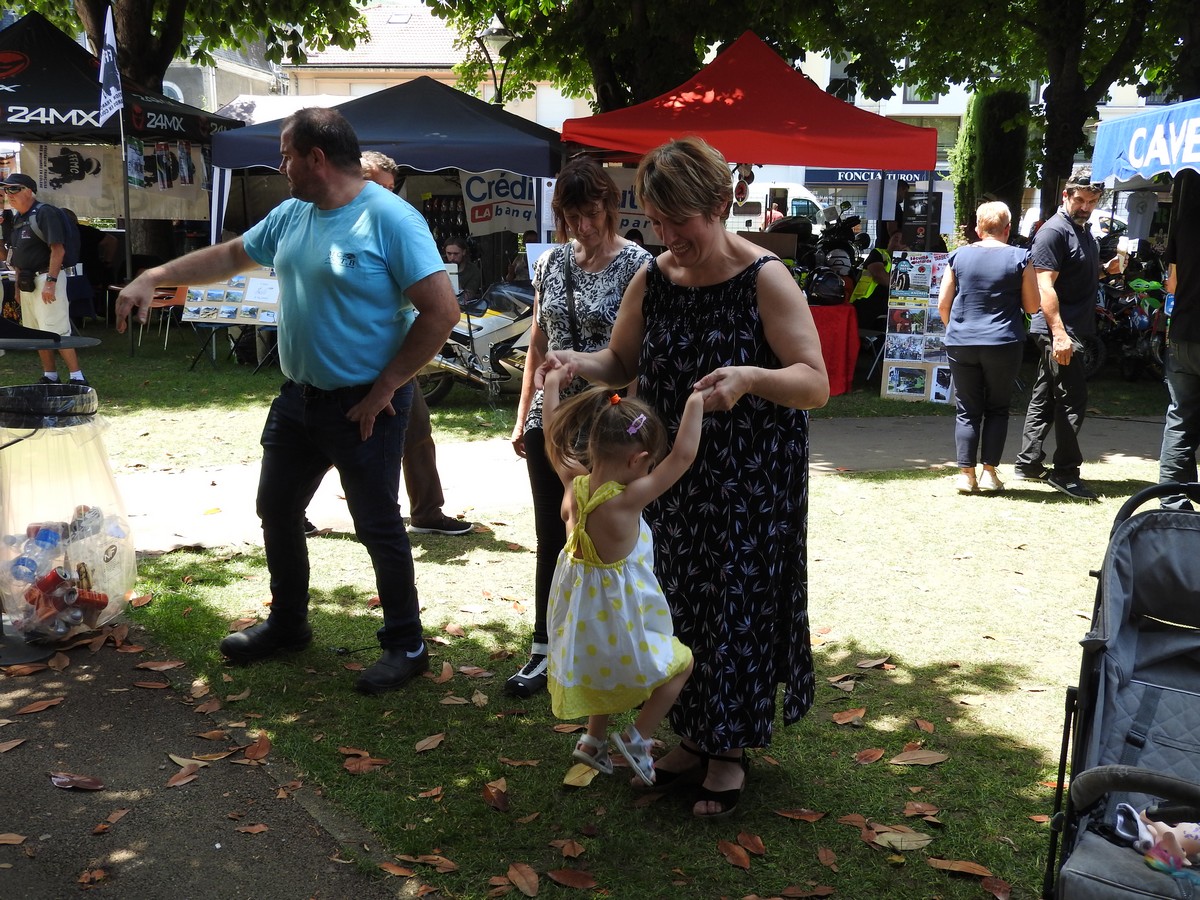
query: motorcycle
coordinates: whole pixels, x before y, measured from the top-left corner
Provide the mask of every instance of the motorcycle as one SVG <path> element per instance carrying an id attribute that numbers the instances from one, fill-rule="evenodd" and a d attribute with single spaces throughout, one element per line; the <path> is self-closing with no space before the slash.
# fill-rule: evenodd
<path id="1" fill-rule="evenodd" d="M 1166 348 L 1167 317 L 1164 310 L 1165 288 L 1161 281 L 1162 264 L 1151 253 L 1133 258 L 1124 274 L 1106 277 L 1101 283 L 1096 310 L 1097 329 L 1094 354 L 1097 359 L 1087 356 L 1089 378 L 1100 367 L 1106 356 L 1115 357 L 1124 380 L 1135 381 L 1145 371 L 1158 380 L 1163 377 Z"/>
<path id="2" fill-rule="evenodd" d="M 532 323 L 534 296 L 532 283 L 518 282 L 496 282 L 487 288 L 481 297 L 471 300 L 459 299 L 461 317 L 442 349 L 418 375 L 417 382 L 428 405 L 433 405 L 444 399 L 456 381 L 484 389 L 491 395 L 520 392 Z"/>

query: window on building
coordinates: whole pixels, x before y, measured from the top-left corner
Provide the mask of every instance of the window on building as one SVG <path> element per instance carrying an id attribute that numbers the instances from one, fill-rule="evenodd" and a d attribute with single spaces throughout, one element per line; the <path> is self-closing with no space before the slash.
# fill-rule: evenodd
<path id="1" fill-rule="evenodd" d="M 902 89 L 902 99 L 905 104 L 934 104 L 938 102 L 942 95 L 937 93 L 929 93 L 912 86 L 905 84 Z M 909 58 L 905 58 L 902 67 L 906 72 L 909 67 L 910 63 Z"/>
<path id="2" fill-rule="evenodd" d="M 854 103 L 856 99 L 858 88 L 857 81 L 846 73 L 846 62 L 830 61 L 830 80 L 827 92 L 844 101 Z"/>
<path id="3" fill-rule="evenodd" d="M 162 92 L 164 96 L 179 102 L 185 102 L 182 90 L 173 82 L 164 80 Z"/>

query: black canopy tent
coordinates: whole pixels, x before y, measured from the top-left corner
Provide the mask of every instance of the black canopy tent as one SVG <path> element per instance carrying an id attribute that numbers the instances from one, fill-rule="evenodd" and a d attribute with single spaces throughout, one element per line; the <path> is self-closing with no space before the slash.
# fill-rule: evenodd
<path id="1" fill-rule="evenodd" d="M 99 122 L 99 60 L 35 11 L 0 32 L 0 139 L 24 142 L 115 144 L 120 141 L 120 126 L 115 115 L 102 126 Z M 241 121 L 218 116 L 132 85 L 123 85 L 125 135 L 143 140 L 186 140 L 207 145 L 215 132 L 241 127 Z"/>
<path id="2" fill-rule="evenodd" d="M 339 104 L 337 108 L 355 128 L 362 149 L 383 152 L 404 167 L 425 173 L 452 168 L 473 172 L 500 170 L 536 177 L 551 177 L 560 167 L 560 142 L 558 133 L 423 75 L 417 79 Z M 271 121 L 213 137 L 213 162 L 216 167 L 231 169 L 258 167 L 276 168 L 279 163 L 279 121 Z"/>

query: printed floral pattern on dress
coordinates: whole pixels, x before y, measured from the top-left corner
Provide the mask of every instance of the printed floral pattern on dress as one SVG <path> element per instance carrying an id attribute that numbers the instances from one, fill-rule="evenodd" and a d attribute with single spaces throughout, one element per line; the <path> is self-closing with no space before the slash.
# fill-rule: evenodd
<path id="1" fill-rule="evenodd" d="M 634 274 L 653 257 L 638 245 L 630 243 L 623 247 L 605 269 L 594 273 L 581 269 L 574 260 L 574 254 L 569 254 L 574 300 L 583 352 L 593 352 L 607 347 L 622 296 Z M 563 246 L 556 246 L 542 254 L 535 265 L 534 286 L 539 298 L 537 323 L 546 337 L 549 350 L 574 349 L 563 275 Z M 539 389 L 535 394 L 524 428 L 542 428 L 542 393 Z M 576 379 L 562 391 L 564 397 L 578 393 L 588 386 L 582 379 Z"/>
<path id="2" fill-rule="evenodd" d="M 655 570 L 670 607 L 678 639 L 694 653 L 695 669 L 671 713 L 672 728 L 711 754 L 734 748 L 767 746 L 772 736 L 778 686 L 782 685 L 783 721 L 791 725 L 807 712 L 814 700 L 814 677 L 807 608 L 806 528 L 807 524 L 808 415 L 747 394 L 730 411 L 706 414 L 697 460 L 676 485 L 645 510 L 655 544 Z M 638 395 L 656 408 L 674 436 L 687 398 L 696 380 L 724 365 L 781 366 L 765 339 L 755 291 L 760 268 L 774 257 L 763 257 L 724 283 L 702 287 L 676 286 L 651 261 L 643 307 L 645 334 L 639 362 Z"/>

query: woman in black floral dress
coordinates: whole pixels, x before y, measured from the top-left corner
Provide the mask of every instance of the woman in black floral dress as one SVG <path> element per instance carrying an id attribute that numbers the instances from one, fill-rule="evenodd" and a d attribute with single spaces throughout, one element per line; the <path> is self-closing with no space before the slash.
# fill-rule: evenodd
<path id="1" fill-rule="evenodd" d="M 620 191 L 605 170 L 591 158 L 580 157 L 565 165 L 557 179 L 551 205 L 559 238 L 567 244 L 545 252 L 534 266 L 535 318 L 512 441 L 516 453 L 527 460 L 534 509 L 536 538 L 535 621 L 531 654 L 524 666 L 506 681 L 505 692 L 526 698 L 547 688 L 547 607 L 555 566 L 567 536 L 561 514 L 564 487 L 545 455 L 541 413 L 542 393 L 533 385 L 533 375 L 548 351 L 574 348 L 588 352 L 606 347 L 622 296 L 635 273 L 652 258 L 648 252 L 617 234 Z M 564 393 L 564 397 L 579 392 L 587 383 L 577 379 Z M 566 279 L 568 265 L 572 304 L 567 301 Z"/>
<path id="2" fill-rule="evenodd" d="M 608 349 L 595 353 L 549 353 L 543 368 L 565 366 L 588 381 L 616 385 L 637 377 L 639 396 L 654 406 L 673 433 L 692 388 L 705 390 L 705 428 L 697 461 L 677 485 L 645 511 L 655 540 L 655 568 L 671 608 L 680 640 L 694 651 L 695 671 L 670 716 L 681 743 L 655 764 L 659 785 L 703 779 L 692 813 L 709 818 L 728 815 L 736 807 L 749 770 L 742 750 L 770 743 L 778 684 L 783 686 L 783 721 L 789 725 L 805 714 L 813 702 L 813 667 L 809 640 L 805 546 L 807 517 L 808 409 L 825 405 L 829 389 L 818 337 L 805 298 L 782 262 L 723 228 L 732 197 L 728 166 L 718 152 L 695 137 L 665 144 L 644 157 L 637 174 L 638 199 L 667 250 L 633 279 L 622 304 Z"/>

